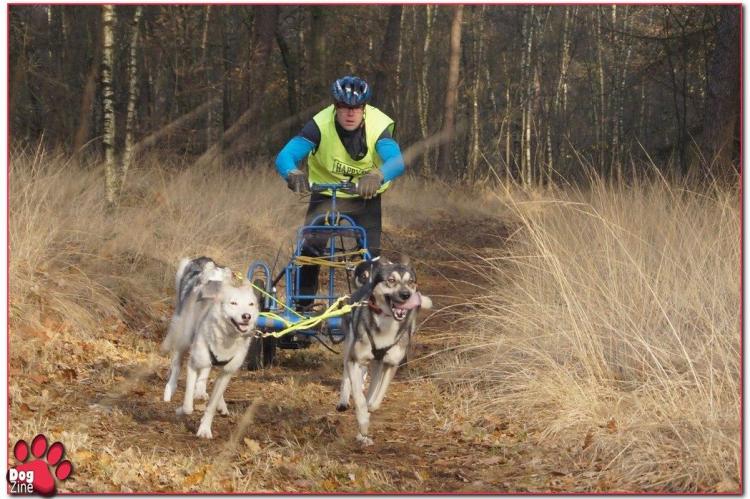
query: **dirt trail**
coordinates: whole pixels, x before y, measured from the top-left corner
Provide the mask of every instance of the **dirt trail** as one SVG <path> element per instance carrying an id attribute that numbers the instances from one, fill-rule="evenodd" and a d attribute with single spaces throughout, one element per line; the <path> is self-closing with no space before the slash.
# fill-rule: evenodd
<path id="1" fill-rule="evenodd" d="M 458 241 L 478 254 L 493 255 L 503 243 L 504 231 L 496 222 L 481 219 L 473 222 L 445 220 L 398 232 L 389 229 L 388 247 L 413 255 L 423 292 L 432 296 L 438 308 L 420 330 L 410 364 L 399 371 L 380 411 L 371 416 L 371 429 L 376 445 L 363 449 L 355 442 L 356 422 L 352 410 L 339 414 L 335 409 L 341 373 L 340 357 L 318 346 L 302 351 L 280 351 L 278 365 L 263 371 L 240 371 L 230 384 L 226 394 L 230 416 L 217 416 L 213 425 L 214 440 L 208 441 L 195 437 L 203 404 L 189 417 L 177 417 L 174 412 L 183 394 L 184 373 L 174 402 L 161 402 L 168 365 L 167 359 L 154 356 L 161 331 L 141 332 L 139 341 L 128 341 L 130 331 L 110 331 L 103 340 L 116 343 L 123 356 L 94 362 L 71 374 L 19 381 L 18 392 L 38 394 L 32 405 L 11 416 L 30 417 L 69 447 L 76 474 L 59 489 L 70 492 L 96 491 L 100 492 L 197 491 L 476 491 L 493 492 L 555 489 L 553 465 L 534 456 L 526 429 L 521 424 L 462 410 L 452 394 L 425 375 L 436 353 L 455 341 L 455 331 L 449 315 L 439 310 L 468 301 L 477 290 L 467 282 L 465 265 L 456 260 L 457 251 L 445 241 Z M 238 430 L 243 414 L 250 409 L 254 420 L 244 431 Z M 25 430 L 13 423 L 10 444 Z M 11 374 L 25 368 L 11 362 Z M 234 437 L 234 447 L 226 442 Z"/>

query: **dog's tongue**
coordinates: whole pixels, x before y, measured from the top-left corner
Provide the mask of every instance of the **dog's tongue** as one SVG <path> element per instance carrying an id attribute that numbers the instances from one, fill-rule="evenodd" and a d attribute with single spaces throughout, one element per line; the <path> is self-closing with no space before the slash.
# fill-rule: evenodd
<path id="1" fill-rule="evenodd" d="M 410 310 L 417 307 L 421 305 L 421 297 L 419 293 L 415 291 L 407 301 L 399 307 L 406 310 Z"/>

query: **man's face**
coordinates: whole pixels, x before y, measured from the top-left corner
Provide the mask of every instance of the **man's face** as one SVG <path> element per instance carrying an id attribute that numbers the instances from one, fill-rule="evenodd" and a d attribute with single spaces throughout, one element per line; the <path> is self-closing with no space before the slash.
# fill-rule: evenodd
<path id="1" fill-rule="evenodd" d="M 364 115 L 364 106 L 354 107 L 348 107 L 342 104 L 336 104 L 336 119 L 341 127 L 348 131 L 352 131 L 358 128 L 362 123 Z"/>

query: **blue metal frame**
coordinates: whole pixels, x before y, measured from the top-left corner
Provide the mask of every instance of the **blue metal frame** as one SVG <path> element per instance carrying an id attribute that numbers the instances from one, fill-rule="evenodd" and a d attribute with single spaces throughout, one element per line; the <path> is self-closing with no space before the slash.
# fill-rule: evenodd
<path id="1" fill-rule="evenodd" d="M 329 307 L 339 298 L 335 294 L 335 267 L 329 267 L 329 278 L 327 294 L 317 295 L 299 295 L 301 266 L 294 261 L 300 256 L 306 237 L 317 233 L 328 238 L 327 256 L 330 261 L 335 261 L 336 236 L 341 235 L 356 237 L 358 245 L 365 250 L 362 257 L 366 260 L 371 259 L 367 244 L 367 235 L 365 229 L 357 224 L 350 216 L 339 213 L 336 207 L 336 194 L 338 190 L 351 191 L 355 186 L 350 181 L 337 184 L 313 184 L 312 190 L 318 192 L 331 190 L 331 208 L 329 212 L 316 216 L 309 225 L 302 226 L 297 230 L 294 254 L 284 270 L 285 300 L 284 307 L 278 299 L 276 289 L 271 287 L 271 270 L 265 262 L 259 261 L 252 262 L 247 272 L 247 277 L 250 282 L 260 274 L 266 285 L 266 291 L 270 296 L 264 296 L 262 300 L 265 309 L 282 317 L 290 323 L 298 323 L 301 319 L 290 311 L 300 299 L 326 300 Z M 287 327 L 281 320 L 260 317 L 257 324 L 260 329 L 282 330 Z M 326 319 L 325 324 L 332 335 L 341 336 L 341 317 Z M 294 334 L 314 336 L 318 334 L 318 330 L 297 330 Z M 302 313 L 305 318 L 312 317 L 312 313 Z"/>

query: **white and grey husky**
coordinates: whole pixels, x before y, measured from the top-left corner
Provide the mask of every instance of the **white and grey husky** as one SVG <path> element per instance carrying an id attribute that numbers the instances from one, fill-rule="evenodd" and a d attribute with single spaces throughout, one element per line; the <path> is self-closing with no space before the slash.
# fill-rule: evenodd
<path id="1" fill-rule="evenodd" d="M 364 445 L 371 445 L 374 441 L 368 436 L 369 426 L 369 413 L 377 410 L 380 406 L 390 383 L 406 353 L 415 331 L 418 311 L 422 308 L 428 309 L 432 307 L 431 299 L 418 293 L 415 271 L 406 259 L 396 263 L 381 259 L 361 263 L 354 273 L 358 284 L 363 284 L 352 296 L 352 302 L 366 301 L 366 305 L 355 308 L 351 315 L 343 318 L 343 326 L 346 336 L 344 351 L 344 369 L 338 411 L 348 410 L 350 396 L 353 397 L 359 429 L 357 440 Z M 370 365 L 372 365 L 371 379 L 366 398 L 364 392 L 364 380 Z"/>
<path id="2" fill-rule="evenodd" d="M 193 260 L 185 258 L 180 262 L 176 277 L 177 300 L 175 311 L 169 326 L 168 333 L 161 346 L 161 352 L 172 354 L 170 376 L 164 391 L 164 401 L 170 401 L 176 390 L 182 358 L 185 352 L 189 350 L 185 396 L 182 406 L 177 410 L 178 414 L 192 414 L 194 398 L 207 398 L 206 383 L 211 367 L 217 367 L 220 371 L 197 433 L 199 437 L 212 438 L 211 425 L 216 410 L 223 414 L 229 414 L 223 395 L 231 376 L 237 371 L 244 361 L 259 313 L 259 300 L 253 290 L 248 284 L 236 288 L 232 283 L 231 271 L 227 268 L 219 266 L 211 258 L 201 257 Z"/>

